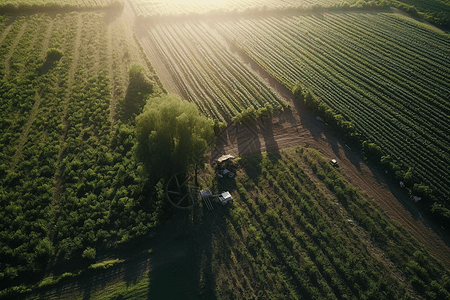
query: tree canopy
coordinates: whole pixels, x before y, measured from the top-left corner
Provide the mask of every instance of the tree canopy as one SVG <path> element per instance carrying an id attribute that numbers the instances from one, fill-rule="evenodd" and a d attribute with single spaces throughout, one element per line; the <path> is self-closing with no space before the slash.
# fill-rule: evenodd
<path id="1" fill-rule="evenodd" d="M 137 158 L 143 163 L 146 170 L 150 176 L 157 180 L 168 177 L 177 172 L 187 171 L 194 165 L 203 161 L 206 152 L 213 147 L 215 142 L 214 125 L 214 121 L 204 116 L 200 115 L 196 105 L 182 100 L 178 97 L 173 95 L 163 95 L 159 97 L 149 98 L 145 107 L 142 113 L 136 117 L 136 128 L 137 144 L 135 149 Z"/>

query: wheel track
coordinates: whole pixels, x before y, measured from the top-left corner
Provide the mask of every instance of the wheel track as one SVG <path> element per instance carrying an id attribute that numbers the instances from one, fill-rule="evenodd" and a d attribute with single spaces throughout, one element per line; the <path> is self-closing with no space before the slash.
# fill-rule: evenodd
<path id="1" fill-rule="evenodd" d="M 107 46 L 108 68 L 108 75 L 110 79 L 111 90 L 110 95 L 110 103 L 109 107 L 110 113 L 110 119 L 111 125 L 110 134 L 113 134 L 114 124 L 115 126 L 116 104 L 116 99 L 115 94 L 116 86 L 114 83 L 114 77 L 113 64 L 114 64 L 112 56 L 113 56 L 112 43 L 112 26 L 110 23 L 107 28 Z"/>
<path id="2" fill-rule="evenodd" d="M 28 119 L 23 128 L 23 130 L 19 138 L 17 143 L 16 150 L 11 160 L 10 169 L 12 171 L 14 171 L 22 155 L 22 151 L 25 144 L 27 140 L 29 133 L 31 127 L 36 118 L 41 102 L 41 98 L 37 92 L 36 91 L 35 98 L 35 102 L 28 118 Z"/>
<path id="3" fill-rule="evenodd" d="M 61 162 L 65 147 L 65 141 L 67 136 L 68 128 L 68 111 L 70 100 L 70 90 L 74 82 L 75 73 L 79 58 L 79 50 L 81 42 L 82 24 L 82 18 L 79 14 L 77 24 L 77 29 L 74 48 L 73 57 L 72 63 L 69 71 L 68 82 L 68 92 L 65 100 L 64 98 L 63 106 L 61 122 L 63 125 L 63 133 L 60 138 L 58 156 L 57 154 L 56 169 L 54 179 L 55 185 L 51 207 L 52 211 L 51 215 L 52 220 L 50 223 L 54 226 L 57 214 L 56 212 L 58 208 L 59 202 L 62 192 L 62 175 Z M 49 235 L 52 239 L 54 235 L 54 227 L 49 231 Z"/>
<path id="4" fill-rule="evenodd" d="M 41 53 L 41 58 L 44 59 L 46 58 L 46 51 L 48 50 L 49 42 L 50 39 L 52 34 L 53 29 L 54 21 L 55 20 L 51 19 L 46 31 Z"/>
<path id="5" fill-rule="evenodd" d="M 27 21 L 25 21 L 22 25 L 18 33 L 15 38 L 11 47 L 6 57 L 5 58 L 5 76 L 9 76 L 10 70 L 10 61 L 18 44 L 20 41 L 25 31 L 27 25 Z"/>

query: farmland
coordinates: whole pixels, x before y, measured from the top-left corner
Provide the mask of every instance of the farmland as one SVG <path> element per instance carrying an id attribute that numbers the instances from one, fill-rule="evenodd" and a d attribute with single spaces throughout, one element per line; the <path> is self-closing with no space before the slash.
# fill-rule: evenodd
<path id="1" fill-rule="evenodd" d="M 237 298 L 262 299 L 279 297 L 283 299 L 403 299 L 448 299 L 449 273 L 412 238 L 409 233 L 383 213 L 371 198 L 360 190 L 350 185 L 342 171 L 334 169 L 322 155 L 316 151 L 301 147 L 293 147 L 274 153 L 265 153 L 240 159 L 236 178 L 229 182 L 212 180 L 214 172 L 210 167 L 201 173 L 199 180 L 202 186 L 217 191 L 226 186 L 232 187 L 233 202 L 227 206 L 215 205 L 212 212 L 201 204 L 186 214 L 176 214 L 179 221 L 175 232 L 165 243 L 153 244 L 151 254 L 139 242 L 137 254 L 142 267 L 134 258 L 112 269 L 101 282 L 104 288 L 78 289 L 86 281 L 100 279 L 87 273 L 88 279 L 75 279 L 74 284 L 60 285 L 31 299 L 55 299 L 64 295 L 99 298 L 126 297 L 144 298 L 149 294 L 159 297 L 170 297 L 228 299 Z M 134 279 L 128 278 L 125 283 L 117 282 L 114 274 L 123 272 L 127 265 L 137 266 L 140 275 Z"/>
<path id="2" fill-rule="evenodd" d="M 399 183 L 375 167 L 376 182 L 364 182 L 368 168 L 360 157 L 335 170 L 328 162 L 331 155 L 342 159 L 340 145 L 357 158 L 363 140 L 379 153 L 361 152 L 369 162 L 383 161 L 391 173 L 398 172 L 411 191 L 430 196 L 421 208 L 430 209 L 428 215 L 448 222 L 449 197 L 450 63 L 450 36 L 438 29 L 392 12 L 385 4 L 349 1 L 348 5 L 333 0 L 313 1 L 245 1 L 188 2 L 164 1 L 22 1 L 7 0 L 0 5 L 0 208 L 0 297 L 48 298 L 124 298 L 131 297 L 192 298 L 389 299 L 450 299 L 450 272 L 433 254 L 449 266 L 444 227 L 434 231 L 444 238 L 436 243 L 440 249 L 422 245 L 430 233 L 419 211 L 417 218 L 403 208 L 408 230 L 391 219 L 367 194 L 351 184 L 378 189 L 390 194 L 382 182 Z M 215 120 L 215 129 L 226 123 L 224 131 L 216 130 L 220 142 L 211 154 L 211 160 L 225 152 L 253 154 L 237 158 L 236 178 L 221 182 L 207 163 L 200 167 L 200 184 L 218 193 L 229 189 L 235 199 L 230 205 L 209 211 L 201 204 L 183 212 L 175 212 L 169 205 L 164 192 L 164 178 L 155 180 L 136 157 L 136 119 L 149 97 L 162 100 L 166 89 L 197 105 L 200 113 Z M 354 140 L 316 119 L 317 109 L 293 98 L 289 90 L 299 86 L 325 111 L 355 127 Z M 283 148 L 293 145 L 307 145 L 309 140 L 326 145 L 327 156 L 306 147 Z M 413 224 L 423 222 L 423 232 L 409 231 Z M 421 8 L 434 14 L 436 9 L 430 5 Z M 262 144 L 277 151 L 263 153 Z M 409 196 L 402 188 L 399 198 Z M 349 165 L 356 171 L 348 175 Z"/>
<path id="3" fill-rule="evenodd" d="M 245 1 L 230 0 L 208 1 L 210 0 L 196 1 L 192 0 L 186 1 L 175 0 L 163 1 L 165 2 L 150 0 L 132 1 L 132 7 L 136 14 L 148 17 L 161 16 L 170 16 L 195 14 L 202 15 L 210 13 L 227 13 L 241 11 L 259 10 L 263 8 L 268 10 L 298 7 L 310 7 L 314 5 L 329 6 L 342 3 L 338 0 L 320 0 L 316 1 L 304 0 L 289 0 L 285 1 L 267 0 L 243 0 Z M 357 1 L 348 1 L 350 5 Z"/>
<path id="4" fill-rule="evenodd" d="M 146 28 L 147 34 L 141 39 L 143 46 L 151 48 L 153 53 L 157 53 L 156 59 L 164 62 L 180 87 L 183 96 L 190 101 L 196 103 L 199 108 L 206 116 L 223 121 L 228 121 L 246 109 L 252 106 L 257 110 L 262 109 L 268 104 L 275 108 L 286 106 L 283 100 L 253 71 L 239 61 L 237 57 L 227 50 L 205 23 L 178 23 L 171 23 L 157 24 Z"/>
<path id="5" fill-rule="evenodd" d="M 101 8 L 111 7 L 119 4 L 119 1 L 103 0 L 57 0 L 59 1 L 51 0 L 3 0 L 0 5 L 0 9 L 4 9 L 8 11 L 21 10 L 38 9 L 36 10 L 63 9 L 72 9 Z"/>
<path id="6" fill-rule="evenodd" d="M 299 82 L 309 88 L 332 109 L 351 121 L 366 139 L 379 145 L 385 154 L 406 169 L 411 168 L 419 181 L 433 188 L 444 204 L 449 197 L 450 143 L 447 133 L 450 129 L 449 83 L 450 63 L 448 53 L 450 39 L 446 36 L 395 15 L 379 14 L 350 13 L 247 19 L 217 23 L 217 28 L 262 67 L 290 89 Z"/>
<path id="7" fill-rule="evenodd" d="M 344 178 L 317 152 L 299 147 L 276 153 L 270 153 L 242 159 L 239 163 L 241 170 L 236 181 L 235 201 L 232 207 L 216 225 L 222 224 L 228 230 L 212 232 L 210 256 L 205 258 L 211 262 L 216 288 L 215 294 L 218 299 L 241 298 L 272 298 L 276 296 L 293 299 L 352 298 L 360 299 L 367 298 L 381 299 L 397 298 L 408 293 L 415 297 L 418 290 L 415 281 L 411 279 L 414 261 L 423 255 L 415 250 L 415 242 L 405 236 L 403 230 L 385 216 L 366 196 L 347 184 Z M 390 262 L 395 264 L 397 269 L 410 279 L 403 278 L 389 267 Z M 408 279 L 413 284 L 413 288 L 407 286 Z"/>
<path id="8" fill-rule="evenodd" d="M 384 13 L 351 12 L 339 13 L 292 15 L 287 13 L 281 16 L 265 17 L 240 17 L 222 21 L 181 21 L 150 23 L 139 38 L 149 53 L 158 53 L 152 59 L 163 63 L 173 79 L 169 79 L 189 101 L 195 101 L 207 116 L 228 120 L 250 104 L 261 109 L 266 101 L 276 107 L 281 105 L 279 98 L 270 91 L 263 82 L 247 77 L 253 73 L 243 66 L 230 48 L 237 48 L 271 75 L 275 79 L 291 90 L 298 82 L 309 89 L 332 110 L 354 125 L 362 140 L 381 147 L 380 155 L 393 166 L 392 172 L 403 170 L 401 175 L 412 187 L 416 184 L 415 193 L 436 199 L 436 212 L 443 205 L 444 209 L 449 207 L 450 185 L 450 140 L 447 133 L 450 129 L 449 80 L 450 66 L 449 53 L 450 41 L 447 35 L 396 14 Z M 440 218 L 446 222 L 445 213 L 439 213 Z"/>
<path id="9" fill-rule="evenodd" d="M 22 284 L 24 273 L 28 278 L 43 271 L 51 258 L 93 255 L 97 244 L 125 240 L 144 233 L 157 222 L 150 208 L 145 209 L 138 204 L 144 185 L 136 174 L 137 165 L 131 158 L 134 129 L 118 122 L 121 105 L 127 92 L 128 80 L 128 68 L 134 63 L 142 64 L 152 79 L 152 71 L 135 40 L 122 27 L 122 22 L 107 24 L 102 13 L 72 13 L 52 17 L 42 14 L 14 18 L 7 16 L 1 17 L 1 80 L 0 84 L 1 104 L 1 133 L 0 142 L 2 150 L 0 163 L 1 199 L 1 275 L 2 287 Z M 159 92 L 158 84 L 154 81 L 154 93 Z M 123 214 L 132 215 L 133 218 L 123 218 Z"/>

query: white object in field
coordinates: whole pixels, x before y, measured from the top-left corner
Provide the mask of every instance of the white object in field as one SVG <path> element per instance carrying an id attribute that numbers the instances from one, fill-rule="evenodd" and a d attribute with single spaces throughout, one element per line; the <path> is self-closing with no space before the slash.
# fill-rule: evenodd
<path id="1" fill-rule="evenodd" d="M 212 192 L 209 190 L 202 190 L 200 191 L 201 197 L 206 206 L 209 211 L 214 210 L 213 205 L 212 207 L 211 199 L 213 196 Z"/>
<path id="2" fill-rule="evenodd" d="M 218 198 L 222 205 L 225 205 L 231 201 L 232 201 L 232 199 L 231 195 L 228 191 L 226 192 L 225 192 L 218 196 Z"/>
<path id="3" fill-rule="evenodd" d="M 338 167 L 338 161 L 337 163 L 336 159 L 332 159 L 330 162 L 330 164 L 334 167 Z"/>
<path id="4" fill-rule="evenodd" d="M 218 160 L 216 161 L 220 163 L 229 159 L 233 159 L 235 157 L 231 155 L 223 155 L 217 159 Z"/>
<path id="5" fill-rule="evenodd" d="M 405 184 L 401 181 L 400 180 L 399 184 L 401 188 L 404 188 L 405 186 Z"/>
<path id="6" fill-rule="evenodd" d="M 318 116 L 315 118 L 319 121 L 323 122 L 324 120 L 319 116 Z"/>
<path id="7" fill-rule="evenodd" d="M 413 198 L 415 202 L 416 203 L 421 200 L 422 200 L 422 198 L 417 196 L 413 196 Z"/>

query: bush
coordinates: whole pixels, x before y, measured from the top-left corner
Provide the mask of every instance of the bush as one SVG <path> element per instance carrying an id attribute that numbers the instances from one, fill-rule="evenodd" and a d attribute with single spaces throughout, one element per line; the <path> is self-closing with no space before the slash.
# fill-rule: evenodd
<path id="1" fill-rule="evenodd" d="M 92 260 L 95 259 L 96 255 L 96 249 L 89 247 L 87 247 L 83 252 L 82 257 L 88 259 Z"/>

